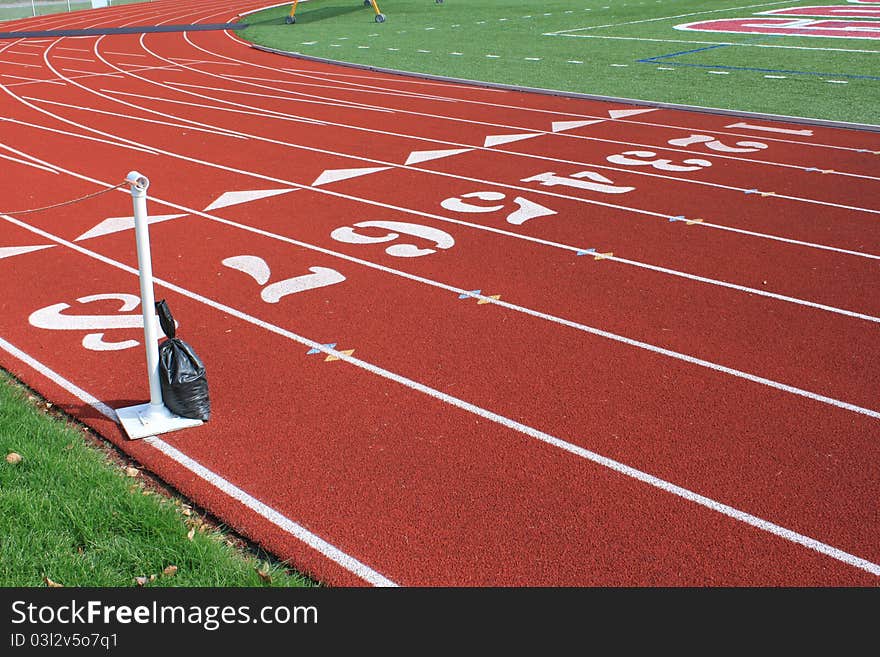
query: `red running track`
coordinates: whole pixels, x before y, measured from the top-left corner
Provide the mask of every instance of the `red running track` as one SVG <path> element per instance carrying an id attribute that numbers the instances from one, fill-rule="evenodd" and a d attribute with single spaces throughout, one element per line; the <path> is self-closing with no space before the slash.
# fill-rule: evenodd
<path id="1" fill-rule="evenodd" d="M 251 48 L 227 30 L 0 40 L 0 158 L 3 168 L 0 234 L 0 365 L 99 432 L 181 492 L 301 571 L 334 586 L 877 586 L 880 573 L 880 378 L 876 364 L 880 355 L 880 136 L 876 131 L 593 101 L 419 79 L 291 58 Z M 186 339 L 207 362 L 213 418 L 200 427 L 129 441 L 112 410 L 148 401 L 130 193 L 122 188 L 72 204 L 62 203 L 114 187 L 133 169 L 148 176 L 155 297 L 167 299 Z M 165 2 L 15 22 L 8 30 L 228 22 L 265 2 Z"/>

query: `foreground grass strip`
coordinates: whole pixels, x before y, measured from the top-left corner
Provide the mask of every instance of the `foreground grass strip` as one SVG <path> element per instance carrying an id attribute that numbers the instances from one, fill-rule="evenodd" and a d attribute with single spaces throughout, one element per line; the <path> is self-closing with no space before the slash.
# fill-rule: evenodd
<path id="1" fill-rule="evenodd" d="M 245 548 L 242 542 L 202 516 L 183 501 L 166 493 L 133 464 L 123 461 L 111 447 L 99 448 L 88 429 L 46 412 L 51 406 L 0 370 L 0 587 L 39 587 L 59 585 L 71 587 L 126 587 L 151 586 L 200 587 L 303 587 L 315 584 L 265 555 Z"/>

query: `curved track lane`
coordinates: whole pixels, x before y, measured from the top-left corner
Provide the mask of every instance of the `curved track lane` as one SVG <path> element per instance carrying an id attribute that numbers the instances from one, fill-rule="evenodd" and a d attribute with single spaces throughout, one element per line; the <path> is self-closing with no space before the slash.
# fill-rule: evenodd
<path id="1" fill-rule="evenodd" d="M 235 528 L 323 583 L 348 586 L 877 586 L 880 571 L 878 358 L 880 251 L 880 135 L 875 132 L 642 107 L 416 79 L 291 58 L 250 48 L 230 29 L 0 40 L 0 157 L 5 173 L 0 229 L 0 364 Z M 146 401 L 136 259 L 129 192 L 122 188 L 66 206 L 63 202 L 112 188 L 132 169 L 149 175 L 152 255 L 157 298 L 167 298 L 181 330 L 208 364 L 213 414 L 205 426 L 138 441 L 127 440 L 112 410 Z M 15 22 L 8 30 L 220 24 L 266 3 L 217 1 L 181 4 L 166 1 Z"/>

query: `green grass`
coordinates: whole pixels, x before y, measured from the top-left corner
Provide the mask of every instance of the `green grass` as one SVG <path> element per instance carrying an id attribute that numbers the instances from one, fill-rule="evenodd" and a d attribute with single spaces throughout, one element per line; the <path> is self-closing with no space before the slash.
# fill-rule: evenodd
<path id="1" fill-rule="evenodd" d="M 150 480 L 109 447 L 99 448 L 99 441 L 82 426 L 46 412 L 46 403 L 0 370 L 0 578 L 0 587 L 45 587 L 50 581 L 69 587 L 257 587 L 261 586 L 292 587 L 315 586 L 311 581 L 244 543 Z M 23 458 L 11 464 L 6 457 L 14 452 Z"/>
<path id="2" fill-rule="evenodd" d="M 870 124 L 879 124 L 876 98 L 880 90 L 880 49 L 876 41 L 861 39 L 786 37 L 680 31 L 673 28 L 682 23 L 721 18 L 749 18 L 756 12 L 780 7 L 778 2 L 745 3 L 740 0 L 545 0 L 447 0 L 439 5 L 430 0 L 378 0 L 386 22 L 375 24 L 373 11 L 358 0 L 309 0 L 298 5 L 296 25 L 285 24 L 288 7 L 278 7 L 245 17 L 248 27 L 238 33 L 244 38 L 261 45 L 311 56 L 385 68 L 559 91 L 741 111 Z M 822 4 L 805 0 L 783 6 Z M 730 8 L 761 5 L 749 10 Z M 564 31 L 571 36 L 549 35 Z"/>

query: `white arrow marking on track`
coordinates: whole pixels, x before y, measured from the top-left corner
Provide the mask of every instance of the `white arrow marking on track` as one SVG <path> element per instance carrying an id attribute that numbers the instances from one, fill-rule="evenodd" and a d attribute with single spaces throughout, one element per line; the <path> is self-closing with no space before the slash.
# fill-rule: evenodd
<path id="1" fill-rule="evenodd" d="M 552 132 L 558 132 L 594 124 L 604 121 L 604 118 L 599 120 L 577 121 L 561 121 L 552 123 Z"/>
<path id="2" fill-rule="evenodd" d="M 5 247 L 0 247 L 0 259 L 10 257 L 44 249 L 51 248 L 56 245 L 42 245 L 38 246 Z"/>
<path id="3" fill-rule="evenodd" d="M 208 211 L 252 201 L 291 192 L 296 190 L 292 188 L 287 189 L 261 190 L 239 191 L 226 192 L 211 203 L 204 211 Z"/>
<path id="4" fill-rule="evenodd" d="M 529 133 L 527 134 L 501 135 L 488 136 L 485 141 L 484 147 L 488 147 L 522 140 L 539 136 L 541 133 Z"/>
<path id="5" fill-rule="evenodd" d="M 88 231 L 76 238 L 75 241 L 79 241 L 126 230 L 133 229 L 135 225 L 134 217 L 115 217 L 106 219 Z M 185 214 L 174 214 L 170 215 L 152 215 L 148 217 L 148 224 L 152 224 L 161 222 L 186 216 Z"/>
<path id="6" fill-rule="evenodd" d="M 648 112 L 656 111 L 655 107 L 650 109 L 624 110 L 609 110 L 609 116 L 614 119 L 631 116 Z"/>
<path id="7" fill-rule="evenodd" d="M 411 152 L 404 165 L 409 165 L 446 157 L 470 151 L 471 149 L 452 149 L 450 150 L 418 151 Z"/>
<path id="8" fill-rule="evenodd" d="M 332 170 L 325 170 L 312 184 L 312 186 L 318 186 L 324 184 L 361 176 L 389 169 L 392 167 L 368 167 L 366 168 L 359 168 Z"/>

